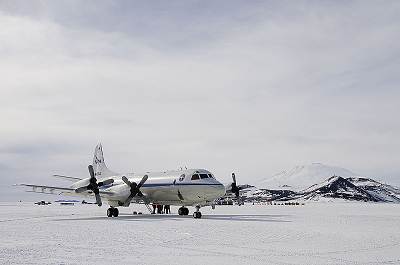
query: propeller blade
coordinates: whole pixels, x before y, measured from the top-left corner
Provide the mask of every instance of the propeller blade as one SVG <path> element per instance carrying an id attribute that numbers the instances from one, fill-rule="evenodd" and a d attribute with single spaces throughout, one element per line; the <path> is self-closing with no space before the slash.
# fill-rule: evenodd
<path id="1" fill-rule="evenodd" d="M 143 184 L 147 181 L 148 177 L 148 175 L 144 175 L 144 176 L 140 182 L 137 186 L 137 189 L 141 188 Z"/>
<path id="2" fill-rule="evenodd" d="M 236 186 L 236 178 L 235 173 L 232 173 L 233 184 L 234 182 L 235 184 Z"/>
<path id="3" fill-rule="evenodd" d="M 82 187 L 75 189 L 76 194 L 77 193 L 80 193 L 88 190 L 88 187 Z"/>
<path id="4" fill-rule="evenodd" d="M 103 205 L 102 204 L 101 198 L 99 194 L 100 193 L 97 193 L 95 194 L 96 202 L 99 207 Z"/>
<path id="5" fill-rule="evenodd" d="M 103 186 L 108 185 L 113 183 L 114 181 L 114 179 L 108 179 L 106 180 L 105 180 L 101 182 L 98 183 L 99 188 L 101 186 Z"/>
<path id="6" fill-rule="evenodd" d="M 231 186 L 231 190 L 235 195 L 235 196 L 237 199 L 239 205 L 241 205 L 240 195 L 240 191 L 241 189 L 237 186 L 235 173 L 232 173 L 232 176 L 233 182 Z"/>
<path id="7" fill-rule="evenodd" d="M 91 178 L 95 178 L 94 170 L 92 165 L 89 165 L 88 168 Z"/>
<path id="8" fill-rule="evenodd" d="M 122 179 L 124 182 L 125 183 L 129 186 L 131 186 L 131 182 L 124 176 L 122 176 Z"/>
<path id="9" fill-rule="evenodd" d="M 125 206 L 129 206 L 130 203 L 134 196 L 132 195 L 134 194 L 130 194 L 129 196 L 124 203 Z"/>

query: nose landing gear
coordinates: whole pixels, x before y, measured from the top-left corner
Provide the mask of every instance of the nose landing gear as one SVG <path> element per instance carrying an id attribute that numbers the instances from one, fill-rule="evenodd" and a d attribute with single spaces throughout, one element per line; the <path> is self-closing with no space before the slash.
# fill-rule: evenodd
<path id="1" fill-rule="evenodd" d="M 118 217 L 119 213 L 119 212 L 118 208 L 111 207 L 109 208 L 108 208 L 107 212 L 107 216 L 110 217 Z"/>
<path id="2" fill-rule="evenodd" d="M 193 217 L 196 219 L 200 219 L 202 216 L 201 212 L 198 210 L 200 210 L 200 206 L 196 206 L 196 211 L 193 213 Z"/>
<path id="3" fill-rule="evenodd" d="M 178 215 L 188 215 L 189 213 L 189 209 L 183 206 L 182 207 L 178 209 Z M 200 219 L 202 216 L 201 212 L 198 210 L 200 210 L 200 206 L 196 206 L 196 211 L 193 213 L 193 217 L 196 219 Z"/>

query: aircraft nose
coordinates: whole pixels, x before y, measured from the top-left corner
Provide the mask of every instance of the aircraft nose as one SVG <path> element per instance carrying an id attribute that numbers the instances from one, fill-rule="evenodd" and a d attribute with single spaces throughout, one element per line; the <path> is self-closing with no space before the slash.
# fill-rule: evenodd
<path id="1" fill-rule="evenodd" d="M 218 197 L 221 197 L 225 195 L 226 191 L 225 186 L 221 183 L 219 183 L 218 190 Z"/>
<path id="2" fill-rule="evenodd" d="M 218 182 L 214 184 L 216 185 L 212 185 L 210 190 L 209 191 L 209 196 L 213 198 L 214 199 L 216 199 L 224 196 L 226 191 L 224 185 Z"/>

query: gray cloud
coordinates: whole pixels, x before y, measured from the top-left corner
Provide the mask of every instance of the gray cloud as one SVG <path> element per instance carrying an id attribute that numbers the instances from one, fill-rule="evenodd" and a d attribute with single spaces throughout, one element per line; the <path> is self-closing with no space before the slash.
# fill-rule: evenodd
<path id="1" fill-rule="evenodd" d="M 107 162 L 118 171 L 162 170 L 183 165 L 210 168 L 223 180 L 228 180 L 230 171 L 236 169 L 245 181 L 270 175 L 296 164 L 318 161 L 346 167 L 356 172 L 379 175 L 400 175 L 397 169 L 400 125 L 395 119 L 399 110 L 399 54 L 400 5 L 396 1 L 376 2 L 355 1 L 343 4 L 333 1 L 264 2 L 228 1 L 180 1 L 145 4 L 141 2 L 76 1 L 3 1 L 0 5 L 0 23 L 4 29 L 0 33 L 0 79 L 1 157 L 3 163 L 14 169 L 5 176 L 10 183 L 14 181 L 11 175 L 22 177 L 29 171 L 34 181 L 42 181 L 55 170 L 81 175 L 86 174 L 86 164 L 90 163 L 93 146 L 100 140 L 104 143 Z M 32 154 L 32 163 L 26 161 L 27 154 Z"/>

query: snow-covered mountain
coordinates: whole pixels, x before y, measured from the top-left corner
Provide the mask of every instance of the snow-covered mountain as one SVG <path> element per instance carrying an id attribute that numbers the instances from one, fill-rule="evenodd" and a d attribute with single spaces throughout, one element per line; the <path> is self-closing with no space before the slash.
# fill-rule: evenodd
<path id="1" fill-rule="evenodd" d="M 255 186 L 249 185 L 243 185 L 243 189 L 240 193 L 243 199 L 248 202 L 255 201 L 281 201 L 296 200 L 331 201 L 335 199 L 370 202 L 389 202 L 400 203 L 400 188 L 379 182 L 371 178 L 365 177 L 361 177 L 351 171 L 344 168 L 326 165 L 319 163 L 313 163 L 308 165 L 297 166 L 288 171 L 284 171 L 269 178 L 264 179 L 258 182 Z"/>
<path id="2" fill-rule="evenodd" d="M 256 184 L 257 188 L 262 188 L 274 190 L 285 190 L 300 191 L 306 189 L 312 185 L 320 183 L 333 176 L 340 176 L 344 178 L 358 176 L 349 170 L 339 167 L 331 166 L 320 163 L 311 163 L 313 164 L 297 166 L 287 171 L 283 171 L 271 177 L 263 179 Z"/>
<path id="3" fill-rule="evenodd" d="M 347 178 L 347 180 L 354 184 L 354 185 L 363 189 L 380 201 L 391 202 L 395 202 L 400 203 L 400 189 L 397 187 L 386 184 L 381 183 L 370 178 L 357 177 L 353 177 L 351 178 Z"/>
<path id="4" fill-rule="evenodd" d="M 338 176 L 333 176 L 325 181 L 319 184 L 314 185 L 305 190 L 300 194 L 299 198 L 318 201 L 322 198 L 337 198 L 349 200 L 360 201 L 368 201 L 377 202 L 382 200 L 370 193 L 361 186 L 354 185 L 351 181 L 351 178 L 346 179 Z"/>
<path id="5" fill-rule="evenodd" d="M 258 200 L 265 201 L 277 201 L 302 200 L 323 201 L 337 199 L 342 199 L 351 201 L 374 202 L 389 202 L 400 203 L 400 189 L 390 185 L 381 183 L 370 178 L 360 177 L 354 177 L 344 178 L 340 176 L 333 176 L 318 184 L 314 184 L 308 188 L 301 191 L 293 191 L 286 189 L 279 189 L 275 190 L 271 189 L 260 189 L 253 187 L 250 189 L 245 189 L 241 194 L 245 200 L 250 201 Z"/>

